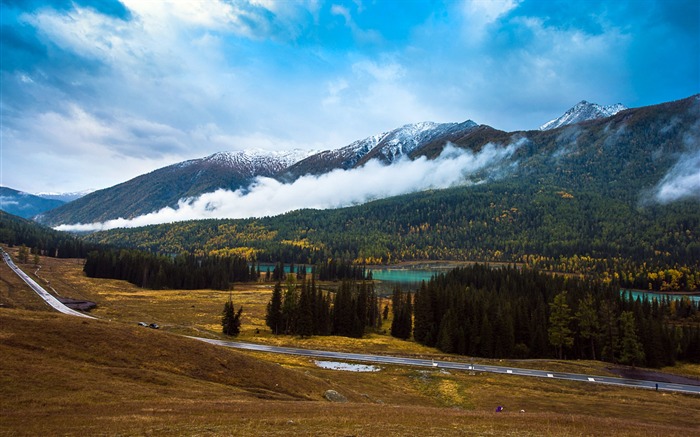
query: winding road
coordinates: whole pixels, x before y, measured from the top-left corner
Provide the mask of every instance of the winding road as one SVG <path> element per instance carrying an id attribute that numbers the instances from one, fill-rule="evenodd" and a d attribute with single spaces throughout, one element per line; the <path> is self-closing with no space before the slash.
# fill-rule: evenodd
<path id="1" fill-rule="evenodd" d="M 391 356 L 327 351 L 287 347 L 282 347 L 188 336 L 190 338 L 220 346 L 259 352 L 294 355 L 307 357 L 362 362 L 366 363 L 434 368 L 447 369 L 460 371 L 483 372 L 555 379 L 612 385 L 686 393 L 700 395 L 700 385 L 680 384 L 657 381 L 629 379 L 605 376 L 599 376 L 518 368 L 446 361 L 439 361 Z M 65 314 L 94 319 L 95 317 L 70 309 L 49 293 L 17 267 L 6 252 L 2 251 L 3 258 L 10 268 L 24 280 L 29 286 L 53 308 Z"/>

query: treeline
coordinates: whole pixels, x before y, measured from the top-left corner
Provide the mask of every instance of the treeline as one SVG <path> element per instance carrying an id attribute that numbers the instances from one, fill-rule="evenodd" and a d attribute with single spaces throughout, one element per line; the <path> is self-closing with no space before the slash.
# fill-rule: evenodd
<path id="1" fill-rule="evenodd" d="M 313 278 L 299 283 L 290 278 L 287 282 L 284 291 L 281 282 L 276 283 L 266 311 L 266 323 L 274 334 L 287 334 L 304 336 L 319 335 L 335 335 L 358 338 L 363 336 L 367 328 L 377 328 L 381 323 L 378 297 L 371 282 L 343 281 L 338 289 L 333 295 L 320 289 Z"/>
<path id="2" fill-rule="evenodd" d="M 161 289 L 210 289 L 227 290 L 233 282 L 257 280 L 258 274 L 255 264 L 249 266 L 245 258 L 234 256 L 207 256 L 199 257 L 189 254 L 183 254 L 175 256 L 158 255 L 141 251 L 124 249 L 119 251 L 113 250 L 92 251 L 88 255 L 83 269 L 87 277 L 116 279 L 125 280 L 142 288 Z"/>
<path id="3" fill-rule="evenodd" d="M 0 242 L 11 246 L 26 246 L 31 254 L 45 256 L 61 258 L 84 258 L 88 252 L 96 249 L 98 245 L 83 241 L 67 233 L 57 231 L 40 225 L 34 222 L 12 215 L 0 210 Z"/>
<path id="4" fill-rule="evenodd" d="M 331 258 L 324 260 L 315 266 L 315 271 L 318 275 L 319 280 L 326 281 L 350 280 L 359 281 L 372 279 L 371 270 L 369 273 L 364 266 L 354 264 L 351 260 Z"/>
<path id="5" fill-rule="evenodd" d="M 674 364 L 677 359 L 700 363 L 700 305 L 690 300 L 633 300 L 626 295 L 621 296 L 618 285 L 542 273 L 528 269 L 520 270 L 512 267 L 494 268 L 475 265 L 453 270 L 446 274 L 437 275 L 417 291 L 412 306 L 414 318 L 413 337 L 419 343 L 436 347 L 444 352 L 495 358 L 539 358 L 600 359 L 624 364 L 657 367 Z M 412 307 L 409 303 L 401 305 L 404 311 Z M 406 339 L 404 326 L 403 335 L 394 335 Z"/>

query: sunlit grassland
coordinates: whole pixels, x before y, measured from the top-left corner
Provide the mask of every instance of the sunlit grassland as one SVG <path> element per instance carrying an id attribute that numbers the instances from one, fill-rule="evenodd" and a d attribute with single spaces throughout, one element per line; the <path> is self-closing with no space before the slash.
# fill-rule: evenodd
<path id="1" fill-rule="evenodd" d="M 387 366 L 377 373 L 343 372 L 318 368 L 310 358 L 230 350 L 173 335 L 186 334 L 221 338 L 219 320 L 229 292 L 210 290 L 143 290 L 125 282 L 84 278 L 81 260 L 42 259 L 39 280 L 48 282 L 63 296 L 95 301 L 99 306 L 91 313 L 103 320 L 80 320 L 52 312 L 24 285 L 9 276 L 7 266 L 0 270 L 0 303 L 9 303 L 0 308 L 0 434 L 5 435 L 364 435 L 631 435 L 697 435 L 700 430 L 700 397 L 602 385 L 506 375 Z M 312 348 L 395 354 L 472 361 L 466 357 L 447 356 L 429 348 L 375 332 L 360 340 L 337 337 L 311 337 L 272 336 L 264 324 L 265 307 L 271 294 L 271 284 L 236 284 L 231 294 L 236 306 L 244 306 L 243 332 L 238 340 Z M 520 367 L 598 374 L 608 373 L 603 362 L 532 361 L 511 363 Z M 348 397 L 348 404 L 329 403 L 321 396 L 326 389 L 334 389 Z M 699 367 L 682 365 L 674 369 L 677 373 L 696 375 Z M 136 326 L 137 321 L 156 322 L 164 328 L 153 330 Z M 506 407 L 505 413 L 493 412 L 498 404 Z M 29 263 L 21 266 L 30 274 L 34 270 Z"/>

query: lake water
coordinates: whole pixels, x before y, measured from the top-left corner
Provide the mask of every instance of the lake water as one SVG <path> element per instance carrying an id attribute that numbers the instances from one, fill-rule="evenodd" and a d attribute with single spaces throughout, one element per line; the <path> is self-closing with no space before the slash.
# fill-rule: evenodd
<path id="1" fill-rule="evenodd" d="M 663 299 L 667 297 L 673 300 L 679 300 L 685 297 L 689 298 L 692 302 L 700 302 L 700 295 L 687 295 L 667 293 L 653 292 L 642 291 L 634 290 L 621 290 L 621 293 L 626 293 L 631 292 L 632 298 L 636 300 L 638 297 L 650 299 L 650 300 L 655 298 L 659 300 Z"/>
<path id="2" fill-rule="evenodd" d="M 419 284 L 423 281 L 429 281 L 439 271 L 435 270 L 403 269 L 398 269 L 383 268 L 379 269 L 371 269 L 374 280 L 384 281 L 399 284 Z"/>

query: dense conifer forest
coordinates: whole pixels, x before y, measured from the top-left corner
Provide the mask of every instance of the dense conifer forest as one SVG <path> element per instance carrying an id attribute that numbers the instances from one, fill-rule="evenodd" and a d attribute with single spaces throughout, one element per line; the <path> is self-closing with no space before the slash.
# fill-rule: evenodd
<path id="1" fill-rule="evenodd" d="M 510 267 L 494 268 L 482 265 L 473 265 L 438 275 L 420 287 L 415 294 L 413 305 L 414 315 L 413 336 L 416 341 L 449 353 L 496 358 L 545 358 L 596 359 L 629 365 L 659 367 L 674 364 L 676 360 L 700 362 L 700 304 L 687 298 L 679 300 L 661 299 L 633 299 L 626 293 L 620 293 L 619 284 L 568 276 L 547 274 L 533 270 Z M 406 338 L 405 333 L 396 337 Z"/>
<path id="2" fill-rule="evenodd" d="M 254 264 L 250 266 L 245 258 L 234 256 L 207 256 L 199 257 L 189 254 L 183 254 L 175 256 L 159 255 L 141 251 L 124 249 L 93 251 L 88 254 L 83 270 L 88 277 L 118 279 L 125 280 L 142 288 L 161 289 L 211 289 L 228 290 L 234 282 L 243 282 L 257 279 L 258 272 Z"/>
<path id="3" fill-rule="evenodd" d="M 84 258 L 89 251 L 93 250 L 98 246 L 92 243 L 88 243 L 68 233 L 59 232 L 31 221 L 12 215 L 0 210 L 0 242 L 11 246 L 26 246 L 32 254 L 44 256 L 63 258 Z"/>

